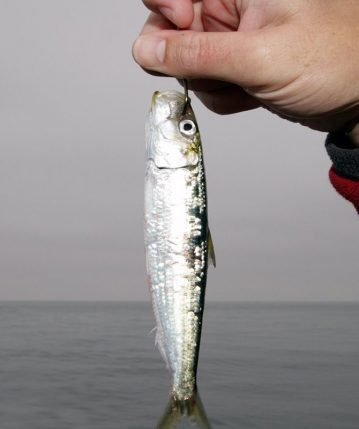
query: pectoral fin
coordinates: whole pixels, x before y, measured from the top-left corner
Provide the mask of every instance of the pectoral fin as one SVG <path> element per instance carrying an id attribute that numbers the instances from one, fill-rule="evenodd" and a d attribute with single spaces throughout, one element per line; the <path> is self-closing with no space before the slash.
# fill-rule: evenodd
<path id="1" fill-rule="evenodd" d="M 209 262 L 213 264 L 214 267 L 216 267 L 216 259 L 213 242 L 210 230 L 208 228 L 208 239 L 207 237 L 208 248 Z"/>

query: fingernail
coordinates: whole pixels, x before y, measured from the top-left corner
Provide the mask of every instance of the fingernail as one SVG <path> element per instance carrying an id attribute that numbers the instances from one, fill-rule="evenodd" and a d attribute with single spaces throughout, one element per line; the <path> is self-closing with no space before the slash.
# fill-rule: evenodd
<path id="1" fill-rule="evenodd" d="M 133 55 L 135 59 L 141 66 L 148 67 L 154 67 L 160 64 L 164 61 L 166 42 L 162 38 L 155 37 L 148 35 L 140 36 L 135 42 L 133 49 Z"/>
<path id="2" fill-rule="evenodd" d="M 159 8 L 160 13 L 161 13 L 171 21 L 173 22 L 174 14 L 173 10 L 169 8 L 165 7 L 161 7 L 163 8 Z"/>

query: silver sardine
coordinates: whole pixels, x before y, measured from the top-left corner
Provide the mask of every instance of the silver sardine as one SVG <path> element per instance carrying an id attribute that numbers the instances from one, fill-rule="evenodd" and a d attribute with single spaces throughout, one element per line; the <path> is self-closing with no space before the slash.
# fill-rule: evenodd
<path id="1" fill-rule="evenodd" d="M 200 135 L 194 113 L 189 102 L 185 99 L 184 95 L 176 91 L 154 92 L 151 109 L 146 120 L 146 157 L 145 194 L 145 243 L 147 272 L 153 307 L 156 320 L 156 343 L 171 373 L 173 382 L 170 403 L 158 427 L 163 428 L 170 427 L 185 414 L 195 419 L 201 428 L 210 428 L 197 392 L 196 378 L 205 295 L 208 261 L 209 256 L 215 264 L 212 242 L 208 226 L 206 184 Z"/>

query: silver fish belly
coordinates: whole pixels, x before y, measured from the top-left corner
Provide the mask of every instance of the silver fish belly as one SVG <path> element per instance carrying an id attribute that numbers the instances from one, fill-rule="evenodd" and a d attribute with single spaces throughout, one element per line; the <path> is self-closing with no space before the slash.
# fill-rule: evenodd
<path id="1" fill-rule="evenodd" d="M 151 111 L 148 117 L 146 128 L 147 162 L 145 180 L 145 244 L 147 272 L 157 329 L 156 342 L 172 374 L 173 382 L 172 395 L 176 400 L 185 401 L 194 396 L 196 389 L 196 378 L 201 332 L 207 272 L 209 232 L 208 227 L 206 185 L 201 143 L 197 125 L 193 112 L 189 105 L 184 113 L 184 96 L 174 91 L 154 94 Z"/>

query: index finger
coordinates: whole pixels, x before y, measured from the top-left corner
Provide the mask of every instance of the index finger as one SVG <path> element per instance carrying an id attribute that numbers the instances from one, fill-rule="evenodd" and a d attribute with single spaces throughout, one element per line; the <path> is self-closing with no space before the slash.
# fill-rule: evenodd
<path id="1" fill-rule="evenodd" d="M 146 6 L 146 7 L 155 12 L 163 15 L 170 20 L 173 24 L 179 28 L 184 29 L 189 27 L 193 23 L 194 15 L 193 0 L 143 0 L 143 2 Z"/>
<path id="2" fill-rule="evenodd" d="M 174 24 L 173 24 L 166 18 L 162 15 L 155 13 L 150 13 L 150 14 L 145 23 L 141 31 L 140 35 L 142 35 L 157 31 L 172 30 L 176 30 L 176 28 Z"/>

